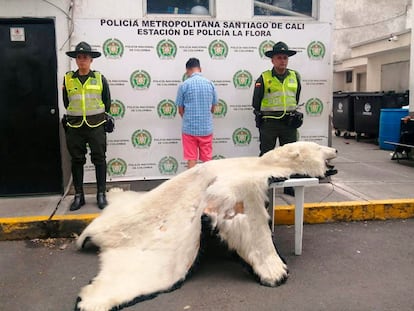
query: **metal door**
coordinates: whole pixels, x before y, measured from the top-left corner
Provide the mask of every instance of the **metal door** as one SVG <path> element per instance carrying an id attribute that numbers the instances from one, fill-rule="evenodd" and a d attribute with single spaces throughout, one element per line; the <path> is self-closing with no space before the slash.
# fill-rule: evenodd
<path id="1" fill-rule="evenodd" d="M 22 18 L 20 19 L 0 19 L 0 164 L 0 195 L 4 196 L 15 195 L 62 193 L 62 176 L 59 131 L 59 119 L 57 94 L 57 67 L 54 19 L 42 19 Z"/>

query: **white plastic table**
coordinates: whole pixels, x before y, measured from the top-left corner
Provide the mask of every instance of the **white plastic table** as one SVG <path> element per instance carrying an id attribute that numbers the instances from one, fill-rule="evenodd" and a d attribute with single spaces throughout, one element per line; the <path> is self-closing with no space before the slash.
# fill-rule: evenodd
<path id="1" fill-rule="evenodd" d="M 303 224 L 304 210 L 304 188 L 307 186 L 313 186 L 319 184 L 319 180 L 316 178 L 292 178 L 284 181 L 276 182 L 271 183 L 268 187 L 272 189 L 273 197 L 271 212 L 272 210 L 272 231 L 274 231 L 274 216 L 276 196 L 275 190 L 276 188 L 293 187 L 295 191 L 295 219 L 294 223 L 295 227 L 295 255 L 301 255 L 302 253 Z"/>

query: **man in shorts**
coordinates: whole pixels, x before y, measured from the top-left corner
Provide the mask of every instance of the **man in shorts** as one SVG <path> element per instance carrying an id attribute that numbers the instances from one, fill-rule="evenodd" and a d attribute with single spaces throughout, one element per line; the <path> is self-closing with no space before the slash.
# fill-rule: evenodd
<path id="1" fill-rule="evenodd" d="M 204 162 L 212 159 L 213 122 L 212 114 L 218 101 L 217 93 L 213 83 L 201 75 L 200 61 L 196 58 L 190 58 L 186 63 L 186 74 L 188 78 L 180 85 L 177 93 L 176 102 L 180 114 L 183 120 L 182 125 L 182 139 L 184 158 L 187 162 L 187 167 L 191 168 L 196 165 L 198 160 Z"/>

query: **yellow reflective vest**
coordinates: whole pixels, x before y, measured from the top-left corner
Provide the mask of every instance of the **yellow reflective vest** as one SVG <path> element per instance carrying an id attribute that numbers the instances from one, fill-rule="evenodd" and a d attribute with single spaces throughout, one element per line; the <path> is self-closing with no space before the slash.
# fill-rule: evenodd
<path id="1" fill-rule="evenodd" d="M 263 98 L 261 102 L 261 112 L 284 112 L 280 117 L 273 117 L 274 118 L 282 118 L 287 111 L 292 111 L 296 109 L 297 103 L 296 97 L 298 85 L 298 83 L 295 71 L 291 70 L 288 70 L 289 73 L 282 83 L 277 77 L 272 76 L 272 70 L 264 71 L 262 75 L 264 86 L 264 91 Z M 267 117 L 271 117 L 273 116 L 264 116 Z"/>
<path id="2" fill-rule="evenodd" d="M 83 118 L 82 122 L 78 125 L 72 125 L 68 122 L 68 126 L 73 127 L 80 127 L 85 123 L 90 127 L 95 127 L 99 126 L 105 122 L 105 120 L 95 125 L 88 124 L 86 117 L 100 114 L 105 112 L 105 106 L 102 100 L 102 93 L 103 89 L 102 76 L 99 72 L 94 72 L 95 77 L 88 77 L 88 78 L 83 85 L 78 78 L 73 78 L 74 72 L 72 71 L 65 74 L 65 86 L 69 101 L 67 109 L 67 116 L 82 116 Z"/>

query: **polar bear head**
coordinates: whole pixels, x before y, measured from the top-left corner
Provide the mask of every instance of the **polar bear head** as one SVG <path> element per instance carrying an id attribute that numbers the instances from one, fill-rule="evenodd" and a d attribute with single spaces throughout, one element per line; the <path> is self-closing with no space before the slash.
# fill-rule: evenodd
<path id="1" fill-rule="evenodd" d="M 292 175 L 304 175 L 312 177 L 324 177 L 328 171 L 332 170 L 333 166 L 328 162 L 336 157 L 337 150 L 331 147 L 323 146 L 313 142 L 308 142 L 302 141 L 287 144 L 276 148 L 266 153 L 262 157 L 262 161 L 267 165 L 273 165 L 280 167 L 289 168 Z"/>

